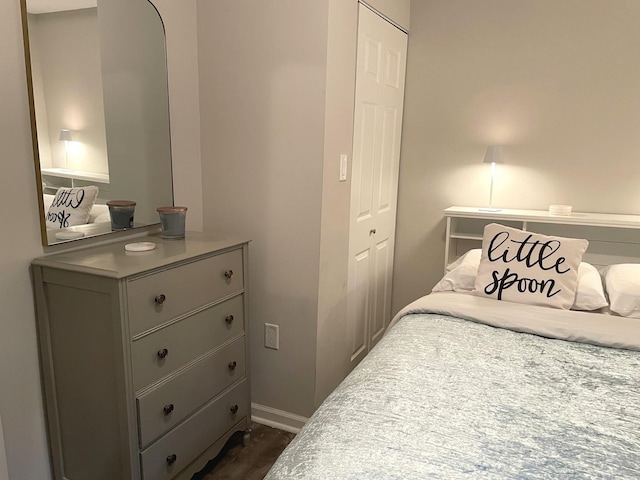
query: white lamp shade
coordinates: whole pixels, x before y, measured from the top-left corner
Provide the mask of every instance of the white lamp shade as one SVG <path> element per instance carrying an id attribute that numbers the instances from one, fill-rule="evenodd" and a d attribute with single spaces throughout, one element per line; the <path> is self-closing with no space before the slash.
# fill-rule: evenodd
<path id="1" fill-rule="evenodd" d="M 502 146 L 488 146 L 484 159 L 484 163 L 493 163 L 500 164 L 504 163 L 504 152 Z"/>
<path id="2" fill-rule="evenodd" d="M 67 129 L 62 129 L 60 130 L 59 139 L 61 141 L 73 141 L 73 136 L 71 131 Z"/>

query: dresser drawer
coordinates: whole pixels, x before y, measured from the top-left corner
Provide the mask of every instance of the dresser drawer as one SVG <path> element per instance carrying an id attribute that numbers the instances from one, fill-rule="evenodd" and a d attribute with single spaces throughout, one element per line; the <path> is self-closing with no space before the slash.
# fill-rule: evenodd
<path id="1" fill-rule="evenodd" d="M 144 447 L 167 430 L 175 425 L 202 405 L 245 375 L 245 353 L 244 336 L 214 353 L 206 357 L 153 390 L 142 395 L 137 398 L 140 441 L 140 445 Z"/>
<path id="2" fill-rule="evenodd" d="M 248 386 L 245 380 L 199 411 L 142 452 L 141 456 L 142 476 L 144 480 L 168 480 L 177 474 L 222 435 L 232 427 L 243 417 L 249 415 Z M 231 412 L 237 408 L 235 413 Z"/>
<path id="3" fill-rule="evenodd" d="M 244 304 L 243 295 L 239 295 L 231 299 L 190 316 L 150 334 L 137 339 L 132 342 L 132 363 L 134 390 L 137 391 L 177 369 L 222 344 L 241 334 L 244 330 Z"/>
<path id="4" fill-rule="evenodd" d="M 130 335 L 135 335 L 194 309 L 241 291 L 243 287 L 242 249 L 229 252 L 132 280 L 127 283 L 127 299 L 129 314 Z"/>

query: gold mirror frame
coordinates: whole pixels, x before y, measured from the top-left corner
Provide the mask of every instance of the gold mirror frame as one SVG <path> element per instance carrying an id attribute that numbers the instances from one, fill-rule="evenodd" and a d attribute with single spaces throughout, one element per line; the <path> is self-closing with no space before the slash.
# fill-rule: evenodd
<path id="1" fill-rule="evenodd" d="M 124 179 L 120 191 L 132 192 L 112 194 L 118 196 L 106 196 L 100 199 L 99 203 L 104 203 L 108 200 L 134 200 L 137 204 L 136 216 L 142 212 L 141 220 L 133 225 L 132 229 L 140 229 L 158 225 L 159 219 L 155 211 L 156 207 L 173 205 L 173 195 L 168 94 L 168 82 L 164 25 L 158 11 L 150 0 L 139 0 L 145 5 L 140 4 L 135 7 L 153 11 L 157 19 L 148 18 L 149 23 L 159 21 L 154 27 L 155 31 L 161 28 L 162 36 L 162 44 L 156 41 L 155 49 L 162 52 L 162 64 L 156 62 L 151 89 L 156 95 L 152 99 L 155 103 L 153 120 L 158 122 L 151 129 L 146 125 L 147 130 L 154 132 L 155 137 L 151 138 L 152 134 L 145 131 L 145 126 L 135 125 L 140 127 L 141 133 L 127 131 L 128 137 L 117 137 L 116 145 L 132 140 L 147 143 L 138 148 L 132 148 L 130 156 L 123 154 L 124 148 L 116 148 L 120 165 L 132 166 L 135 161 L 139 183 L 121 173 L 119 177 Z M 113 233 L 110 222 L 84 225 L 77 227 L 70 227 L 64 230 L 83 230 L 83 236 L 75 239 L 52 239 L 52 231 L 48 229 L 45 221 L 46 207 L 44 199 L 43 178 L 41 163 L 41 155 L 38 138 L 38 126 L 34 88 L 31 42 L 28 17 L 27 0 L 20 0 L 29 108 L 32 136 L 32 143 L 42 245 L 47 246 L 56 245 L 70 241 L 76 242 L 88 238 Z M 136 197 L 138 185 L 150 185 L 142 196 L 142 201 Z M 149 154 L 147 159 L 135 154 L 136 151 L 153 152 L 158 144 L 155 154 Z M 105 121 L 108 135 L 109 127 L 107 107 L 105 99 Z M 129 117 L 118 112 L 111 118 L 120 117 L 126 123 Z M 122 129 L 116 123 L 112 123 L 112 133 Z M 112 152 L 109 148 L 109 170 L 111 174 Z M 161 67 L 164 75 L 159 79 L 157 73 Z M 140 89 L 141 98 L 146 95 L 146 90 Z M 143 35 L 147 32 L 141 32 L 136 35 Z M 149 102 L 149 97 L 142 100 Z"/>

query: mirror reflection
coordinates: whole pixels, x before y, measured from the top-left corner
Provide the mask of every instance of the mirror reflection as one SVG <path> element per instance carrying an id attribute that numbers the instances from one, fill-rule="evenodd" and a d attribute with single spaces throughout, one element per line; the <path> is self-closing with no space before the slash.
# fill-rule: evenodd
<path id="1" fill-rule="evenodd" d="M 37 173 L 40 177 L 38 187 L 40 199 L 43 242 L 47 245 L 158 223 L 157 207 L 173 205 L 167 79 L 164 29 L 157 10 L 146 0 L 26 0 L 25 45 L 29 47 L 27 53 Z M 123 205 L 127 205 L 125 220 L 123 214 Z"/>

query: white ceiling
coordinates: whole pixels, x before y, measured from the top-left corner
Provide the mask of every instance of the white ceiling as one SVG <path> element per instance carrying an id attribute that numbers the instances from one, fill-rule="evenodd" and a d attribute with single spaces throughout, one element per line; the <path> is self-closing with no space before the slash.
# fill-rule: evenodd
<path id="1" fill-rule="evenodd" d="M 35 14 L 46 13 L 87 8 L 96 7 L 97 5 L 97 0 L 27 0 L 27 12 Z"/>

